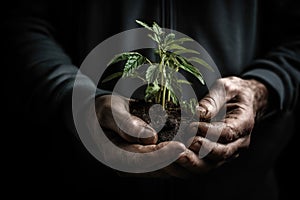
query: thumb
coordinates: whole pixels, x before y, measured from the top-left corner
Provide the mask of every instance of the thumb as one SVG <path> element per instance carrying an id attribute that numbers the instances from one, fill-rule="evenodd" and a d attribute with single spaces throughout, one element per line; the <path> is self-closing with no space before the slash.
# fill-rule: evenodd
<path id="1" fill-rule="evenodd" d="M 128 142 L 132 143 L 149 144 L 153 144 L 157 143 L 158 137 L 156 131 L 149 125 L 146 122 L 139 118 L 130 114 L 128 107 L 128 101 L 122 97 L 115 95 L 105 95 L 100 97 L 96 101 L 97 113 L 99 121 L 102 126 L 115 132 Z"/>
<path id="2" fill-rule="evenodd" d="M 222 79 L 219 79 L 212 87 L 207 95 L 199 101 L 199 105 L 197 106 L 196 111 L 200 117 L 200 119 L 208 120 L 216 116 L 222 108 L 226 102 L 226 93 L 224 85 Z"/>
<path id="3" fill-rule="evenodd" d="M 141 119 L 128 113 L 125 116 L 119 115 L 116 120 L 120 119 L 122 119 L 117 122 L 116 123 L 116 130 L 115 130 L 121 137 L 129 142 L 133 143 L 148 144 L 153 144 L 157 143 L 158 137 L 156 132 L 151 126 Z"/>

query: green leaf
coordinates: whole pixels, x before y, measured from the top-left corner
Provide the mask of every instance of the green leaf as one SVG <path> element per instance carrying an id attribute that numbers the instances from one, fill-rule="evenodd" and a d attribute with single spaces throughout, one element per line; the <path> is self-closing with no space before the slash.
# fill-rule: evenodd
<path id="1" fill-rule="evenodd" d="M 167 45 L 175 43 L 176 44 L 183 44 L 184 42 L 188 42 L 195 41 L 193 39 L 186 37 L 182 37 L 184 38 L 181 38 L 171 41 L 168 43 L 167 44 Z"/>
<path id="2" fill-rule="evenodd" d="M 199 52 L 191 49 L 181 49 L 183 50 L 174 51 L 174 53 L 179 55 L 182 54 L 187 53 L 200 54 Z"/>
<path id="3" fill-rule="evenodd" d="M 145 101 L 148 101 L 153 99 L 157 96 L 160 91 L 161 88 L 160 87 L 158 84 L 157 79 L 156 81 L 148 85 L 145 92 L 146 93 L 145 96 Z"/>
<path id="4" fill-rule="evenodd" d="M 177 82 L 181 84 L 186 84 L 191 85 L 192 83 L 186 80 L 182 79 L 178 80 Z"/>
<path id="5" fill-rule="evenodd" d="M 160 35 L 164 33 L 159 25 L 155 22 L 153 24 L 153 31 L 158 35 Z"/>
<path id="6" fill-rule="evenodd" d="M 154 37 L 156 40 L 154 41 L 159 41 L 156 43 L 160 44 L 161 40 L 159 36 L 155 34 L 154 33 Z"/>
<path id="7" fill-rule="evenodd" d="M 164 42 L 164 44 L 167 45 L 168 43 L 172 43 L 173 42 L 175 38 L 175 34 L 174 33 L 170 33 L 165 37 Z"/>
<path id="8" fill-rule="evenodd" d="M 127 62 L 125 64 L 122 77 L 129 77 L 136 72 L 134 71 L 137 70 L 141 65 L 146 63 L 147 61 L 147 59 L 145 57 L 138 53 L 136 53 L 129 56 Z"/>
<path id="9" fill-rule="evenodd" d="M 196 110 L 196 107 L 198 104 L 197 100 L 195 98 L 191 98 L 189 102 L 189 108 L 191 113 L 194 114 L 195 114 Z"/>
<path id="10" fill-rule="evenodd" d="M 109 66 L 113 64 L 121 61 L 125 61 L 125 60 L 129 59 L 129 57 L 134 55 L 138 55 L 142 56 L 142 55 L 136 52 L 126 52 L 119 54 L 115 56 L 114 57 L 107 65 L 108 66 Z"/>
<path id="11" fill-rule="evenodd" d="M 153 31 L 153 29 L 145 23 L 141 21 L 137 20 L 135 20 L 136 22 L 137 23 L 147 29 L 151 31 Z"/>
<path id="12" fill-rule="evenodd" d="M 106 77 L 102 82 L 103 83 L 105 83 L 114 79 L 122 76 L 123 72 L 117 72 L 115 73 L 114 73 Z"/>
<path id="13" fill-rule="evenodd" d="M 194 115 L 196 111 L 196 107 L 198 104 L 197 100 L 195 98 L 191 98 L 188 102 L 188 100 L 182 100 L 180 101 L 181 109 L 187 112 L 190 112 Z"/>
<path id="14" fill-rule="evenodd" d="M 159 37 L 155 34 L 154 35 L 154 36 L 150 34 L 147 35 L 154 41 L 158 43 L 160 43 Z"/>
<path id="15" fill-rule="evenodd" d="M 176 95 L 173 91 L 168 89 L 170 91 L 170 95 L 172 102 L 176 105 L 178 105 L 179 101 Z"/>
<path id="16" fill-rule="evenodd" d="M 193 39 L 186 37 L 175 39 L 176 37 L 174 33 L 165 33 L 161 27 L 157 23 L 153 22 L 152 27 L 142 21 L 136 20 L 136 23 L 152 32 L 148 36 L 155 42 L 158 44 L 156 51 L 160 60 L 160 65 L 157 63 L 153 63 L 148 59 L 139 53 L 135 52 L 126 52 L 115 56 L 108 64 L 108 66 L 117 62 L 124 61 L 124 67 L 122 72 L 117 72 L 106 77 L 101 83 L 104 83 L 119 77 L 138 78 L 148 83 L 145 93 L 145 101 L 153 101 L 159 103 L 162 101 L 164 104 L 166 98 L 177 104 L 178 102 L 182 100 L 182 84 L 191 84 L 189 81 L 181 79 L 177 75 L 179 69 L 185 71 L 196 77 L 204 85 L 204 80 L 201 73 L 198 68 L 198 64 L 207 68 L 213 71 L 213 69 L 205 60 L 195 57 L 187 58 L 181 55 L 186 53 L 201 54 L 197 50 L 184 48 L 183 43 L 193 41 Z M 184 106 L 188 110 L 195 111 L 195 100 L 191 100 L 187 101 L 184 101 Z M 146 71 L 138 70 L 145 62 L 150 64 Z"/>
<path id="17" fill-rule="evenodd" d="M 172 44 L 166 48 L 168 49 L 166 50 L 186 50 L 186 48 L 178 44 Z"/>
<path id="18" fill-rule="evenodd" d="M 182 92 L 182 89 L 180 85 L 179 84 L 178 79 L 174 72 L 175 72 L 172 68 L 171 70 L 167 70 L 166 76 L 166 80 L 165 84 L 168 91 L 170 91 L 170 96 L 172 100 L 174 103 L 178 103 L 178 97 L 181 96 Z"/>
<path id="19" fill-rule="evenodd" d="M 175 69 L 177 65 L 175 65 L 179 63 L 178 62 L 176 57 L 177 55 L 172 52 L 166 52 L 166 59 L 169 64 L 169 66 L 173 69 Z"/>
<path id="20" fill-rule="evenodd" d="M 194 76 L 204 85 L 204 80 L 202 75 L 198 68 L 197 68 L 187 61 L 184 57 L 180 56 L 175 57 L 177 58 L 180 64 L 179 67 L 184 70 L 188 72 Z"/>
<path id="21" fill-rule="evenodd" d="M 146 72 L 146 80 L 148 83 L 152 83 L 159 78 L 159 66 L 157 65 L 152 65 L 150 66 L 149 66 Z"/>
<path id="22" fill-rule="evenodd" d="M 192 58 L 187 58 L 187 59 L 189 62 L 193 62 L 192 61 L 197 63 L 205 67 L 213 72 L 214 72 L 214 69 L 204 60 L 197 57 L 190 57 Z"/>

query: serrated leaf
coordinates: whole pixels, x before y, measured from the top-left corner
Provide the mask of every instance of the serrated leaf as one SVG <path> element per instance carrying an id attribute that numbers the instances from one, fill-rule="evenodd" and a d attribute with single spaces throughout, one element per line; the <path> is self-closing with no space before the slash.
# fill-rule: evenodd
<path id="1" fill-rule="evenodd" d="M 214 72 L 214 69 L 204 60 L 197 57 L 190 57 L 192 58 L 188 58 L 186 59 L 190 62 L 195 62 L 205 67 L 213 72 Z"/>
<path id="2" fill-rule="evenodd" d="M 115 73 L 114 73 L 106 77 L 102 82 L 103 83 L 105 83 L 114 79 L 122 76 L 123 72 L 117 72 Z"/>
<path id="3" fill-rule="evenodd" d="M 150 66 L 149 66 L 146 72 L 146 80 L 148 83 L 152 83 L 159 78 L 159 66 L 157 65 L 152 65 Z"/>
<path id="4" fill-rule="evenodd" d="M 153 29 L 145 23 L 141 21 L 137 20 L 135 20 L 136 22 L 137 23 L 147 29 L 151 31 L 153 31 Z"/>
<path id="5" fill-rule="evenodd" d="M 161 88 L 159 86 L 157 80 L 147 86 L 145 93 L 146 93 L 145 96 L 145 100 L 147 101 L 153 99 L 157 96 L 160 91 Z"/>
<path id="6" fill-rule="evenodd" d="M 125 64 L 122 77 L 129 77 L 130 75 L 135 73 L 135 69 L 136 71 L 141 65 L 146 63 L 146 58 L 140 54 L 138 53 L 136 54 L 132 54 L 134 55 L 129 56 L 127 62 Z"/>
<path id="7" fill-rule="evenodd" d="M 127 60 L 130 56 L 137 55 L 143 56 L 142 55 L 136 52 L 125 52 L 114 56 L 114 58 L 106 65 L 109 66 L 113 64 L 118 62 Z"/>

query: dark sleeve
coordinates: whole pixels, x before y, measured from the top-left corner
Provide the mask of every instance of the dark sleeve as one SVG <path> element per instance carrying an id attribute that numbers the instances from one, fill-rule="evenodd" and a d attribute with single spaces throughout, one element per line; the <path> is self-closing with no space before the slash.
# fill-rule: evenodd
<path id="1" fill-rule="evenodd" d="M 299 94 L 300 70 L 300 41 L 295 41 L 288 44 L 279 47 L 270 52 L 263 58 L 255 60 L 249 68 L 249 70 L 244 73 L 244 77 L 253 77 L 258 79 L 262 81 L 267 84 L 270 89 L 275 93 L 274 99 L 273 100 L 278 102 L 276 108 L 282 111 L 287 111 L 292 110 L 295 106 L 297 102 L 297 98 Z"/>
<path id="2" fill-rule="evenodd" d="M 46 124 L 50 122 L 52 127 L 54 123 L 61 127 L 61 125 L 73 130 L 72 101 L 72 93 L 74 81 L 77 75 L 77 85 L 84 93 L 86 100 L 92 99 L 96 90 L 95 85 L 88 77 L 80 73 L 77 67 L 73 65 L 71 60 L 62 47 L 58 43 L 56 39 L 56 31 L 53 25 L 49 23 L 46 17 L 40 17 L 35 13 L 22 13 L 22 10 L 12 11 L 4 22 L 4 32 L 5 36 L 4 47 L 6 50 L 5 58 L 10 68 L 9 75 L 14 77 L 14 81 L 18 83 L 11 90 L 18 90 L 17 95 L 21 102 L 19 106 L 25 109 L 25 116 L 30 117 L 37 123 Z M 39 12 L 45 14 L 46 10 L 46 4 L 37 9 Z M 100 95 L 107 92 L 98 89 L 96 94 Z M 82 102 L 82 105 L 77 105 L 83 107 L 86 102 Z"/>
<path id="3" fill-rule="evenodd" d="M 260 52 L 260 56 L 255 60 L 254 60 L 244 73 L 244 77 L 253 77 L 258 79 L 265 83 L 272 93 L 271 100 L 275 109 L 285 112 L 293 110 L 295 108 L 299 94 L 300 70 L 300 8 L 299 1 L 289 0 L 285 1 L 265 1 L 261 7 L 260 22 L 260 28 L 258 32 L 260 38 L 259 45 L 263 50 Z"/>

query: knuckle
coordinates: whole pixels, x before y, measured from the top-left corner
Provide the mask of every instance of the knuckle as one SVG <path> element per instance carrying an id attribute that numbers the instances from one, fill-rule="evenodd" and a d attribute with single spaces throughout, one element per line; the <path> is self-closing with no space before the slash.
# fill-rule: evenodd
<path id="1" fill-rule="evenodd" d="M 205 98 L 204 96 L 202 103 L 200 103 L 200 106 L 204 107 L 208 108 L 206 107 L 211 107 L 216 108 L 217 106 L 216 100 L 210 96 L 206 96 Z"/>
<path id="2" fill-rule="evenodd" d="M 179 160 L 179 161 L 182 165 L 186 165 L 189 161 L 190 160 L 189 157 L 186 152 L 182 154 L 181 154 L 178 160 Z"/>
<path id="3" fill-rule="evenodd" d="M 185 152 L 186 151 L 186 147 L 183 143 L 179 142 L 174 142 L 176 143 L 175 148 L 176 152 L 177 151 Z"/>
<path id="4" fill-rule="evenodd" d="M 224 160 L 225 160 L 229 159 L 232 155 L 233 153 L 232 149 L 228 146 L 225 146 L 223 151 L 223 155 L 222 156 Z"/>
<path id="5" fill-rule="evenodd" d="M 157 145 L 155 146 L 157 146 L 157 150 L 160 149 L 164 147 L 167 147 L 165 148 L 169 150 L 167 151 L 178 153 L 184 153 L 181 155 L 184 155 L 187 149 L 185 145 L 183 143 L 175 141 L 170 141 L 172 142 L 164 142 L 160 143 Z"/>
<path id="6" fill-rule="evenodd" d="M 242 80 L 241 79 L 241 78 L 234 76 L 229 76 L 228 79 L 235 82 L 238 81 Z"/>
<path id="7" fill-rule="evenodd" d="M 222 135 L 224 136 L 221 138 L 227 142 L 231 142 L 234 141 L 237 137 L 236 131 L 230 126 L 228 125 L 226 125 L 223 130 L 223 134 Z"/>

